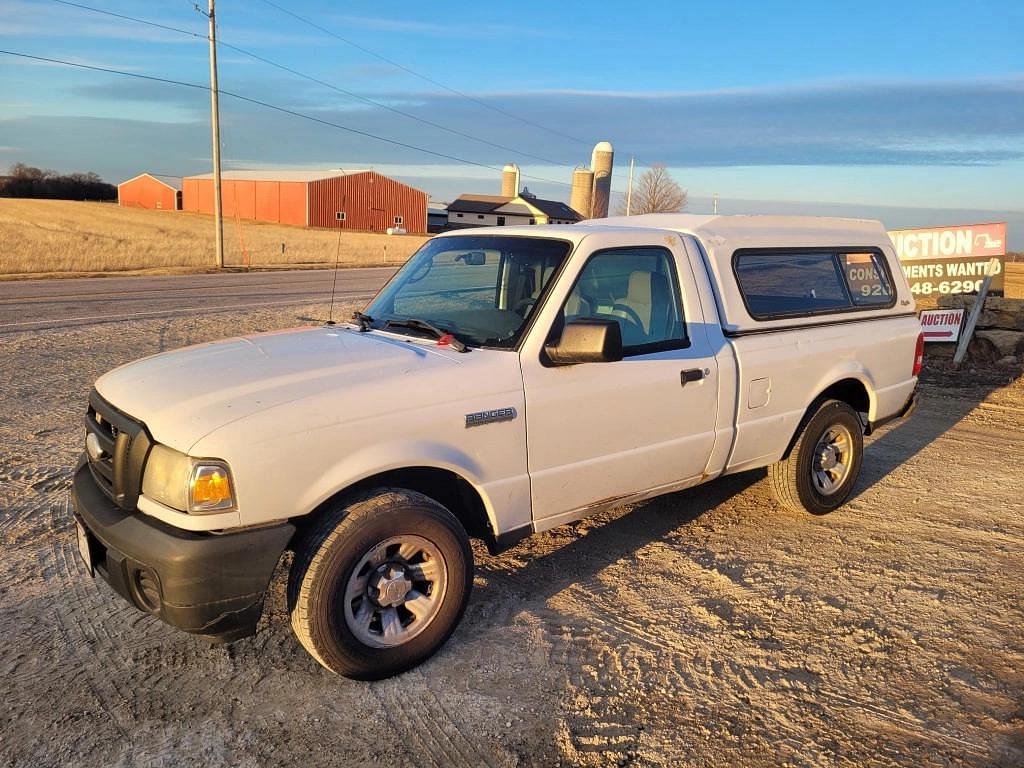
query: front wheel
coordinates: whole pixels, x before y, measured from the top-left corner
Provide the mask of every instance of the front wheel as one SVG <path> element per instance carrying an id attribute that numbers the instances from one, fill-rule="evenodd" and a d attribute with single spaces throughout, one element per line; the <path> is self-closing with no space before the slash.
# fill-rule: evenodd
<path id="1" fill-rule="evenodd" d="M 289 580 L 289 605 L 294 633 L 309 653 L 327 669 L 350 678 L 366 680 L 380 679 L 403 672 L 430 657 L 451 635 L 464 612 L 472 586 L 473 559 L 468 537 L 461 523 L 446 508 L 422 494 L 402 489 L 385 489 L 328 510 L 306 534 L 297 551 Z"/>
<path id="2" fill-rule="evenodd" d="M 839 507 L 847 500 L 855 485 L 860 471 L 863 455 L 863 431 L 859 415 L 847 403 L 836 400 L 825 400 L 805 419 L 788 457 L 769 468 L 769 475 L 775 495 L 779 502 L 794 510 L 805 510 L 813 514 L 825 514 Z"/>

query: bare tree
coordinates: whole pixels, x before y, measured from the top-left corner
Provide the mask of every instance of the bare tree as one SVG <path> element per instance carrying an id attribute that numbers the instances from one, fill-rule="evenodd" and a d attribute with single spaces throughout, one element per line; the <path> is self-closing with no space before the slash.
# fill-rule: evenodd
<path id="1" fill-rule="evenodd" d="M 687 192 L 672 178 L 664 164 L 654 164 L 634 181 L 630 213 L 634 214 L 676 212 L 682 211 L 687 206 Z M 626 199 L 622 198 L 619 202 L 616 211 L 618 215 L 626 215 Z"/>
<path id="2" fill-rule="evenodd" d="M 63 175 L 51 170 L 44 170 L 21 163 L 17 163 L 11 167 L 9 175 L 5 177 L 0 176 L 0 197 L 66 199 L 117 200 L 117 188 L 113 185 L 105 183 L 96 173 L 75 173 Z"/>

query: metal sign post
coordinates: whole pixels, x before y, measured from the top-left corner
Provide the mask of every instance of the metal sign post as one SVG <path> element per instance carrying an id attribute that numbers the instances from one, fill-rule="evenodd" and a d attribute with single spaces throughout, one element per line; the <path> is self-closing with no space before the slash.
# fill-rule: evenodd
<path id="1" fill-rule="evenodd" d="M 956 366 L 960 366 L 966 354 L 977 323 L 984 306 L 994 274 L 999 265 L 998 259 L 993 258 L 989 265 L 988 272 L 983 281 L 976 301 L 968 317 L 966 325 L 960 339 L 953 361 Z"/>

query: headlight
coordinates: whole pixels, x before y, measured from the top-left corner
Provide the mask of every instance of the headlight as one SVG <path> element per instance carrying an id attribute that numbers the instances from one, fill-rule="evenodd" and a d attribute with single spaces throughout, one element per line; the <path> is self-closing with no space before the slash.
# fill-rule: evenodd
<path id="1" fill-rule="evenodd" d="M 192 469 L 192 460 L 184 454 L 159 444 L 153 447 L 146 462 L 142 486 L 143 493 L 148 497 L 169 507 L 182 511 L 188 511 L 189 480 Z"/>
<path id="2" fill-rule="evenodd" d="M 230 471 L 226 463 L 218 460 L 196 459 L 162 445 L 155 445 L 151 451 L 146 463 L 142 486 L 143 494 L 171 508 L 195 514 L 218 512 L 236 508 Z"/>

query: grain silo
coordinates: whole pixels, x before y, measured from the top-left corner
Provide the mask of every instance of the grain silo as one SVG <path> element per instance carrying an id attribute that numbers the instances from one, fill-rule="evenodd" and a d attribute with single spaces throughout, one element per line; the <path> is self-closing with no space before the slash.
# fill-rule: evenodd
<path id="1" fill-rule="evenodd" d="M 520 171 L 517 165 L 513 164 L 506 164 L 503 169 L 502 174 L 502 182 L 501 195 L 504 197 L 513 198 L 519 195 L 520 187 Z"/>
<path id="2" fill-rule="evenodd" d="M 614 154 L 612 145 L 605 140 L 595 145 L 592 155 L 591 169 L 594 177 L 593 184 L 591 218 L 597 218 L 608 217 Z"/>
<path id="3" fill-rule="evenodd" d="M 591 210 L 594 176 L 593 172 L 584 166 L 580 165 L 576 167 L 573 173 L 570 203 L 571 207 L 584 218 L 590 218 Z"/>

